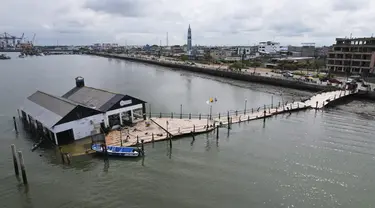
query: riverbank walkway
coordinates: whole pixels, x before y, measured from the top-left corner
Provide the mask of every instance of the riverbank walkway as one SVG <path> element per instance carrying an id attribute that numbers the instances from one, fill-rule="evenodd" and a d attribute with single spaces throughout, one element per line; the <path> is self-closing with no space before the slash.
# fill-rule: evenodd
<path id="1" fill-rule="evenodd" d="M 161 113 L 153 114 L 150 112 L 146 121 L 139 122 L 131 127 L 127 127 L 119 131 L 111 131 L 105 138 L 107 145 L 121 146 L 136 146 L 142 142 L 147 143 L 171 139 L 177 137 L 191 135 L 194 139 L 194 135 L 209 132 L 221 127 L 226 126 L 229 128 L 231 124 L 259 119 L 265 119 L 274 115 L 296 111 L 311 109 L 321 109 L 332 103 L 355 93 L 357 92 L 346 90 L 335 90 L 337 91 L 322 92 L 316 94 L 307 100 L 288 103 L 279 103 L 275 106 L 271 105 L 265 105 L 261 107 L 242 110 L 230 111 L 223 113 L 219 113 L 215 115 L 201 115 L 166 113 Z"/>

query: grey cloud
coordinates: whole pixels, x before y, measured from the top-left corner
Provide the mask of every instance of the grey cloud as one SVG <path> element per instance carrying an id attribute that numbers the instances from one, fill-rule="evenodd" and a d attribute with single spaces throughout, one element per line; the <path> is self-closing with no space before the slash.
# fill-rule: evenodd
<path id="1" fill-rule="evenodd" d="M 145 4 L 144 6 L 145 1 L 143 0 L 88 0 L 84 6 L 95 11 L 103 12 L 111 14 L 115 14 L 120 15 L 126 17 L 139 17 L 145 15 L 143 11 Z"/>
<path id="2" fill-rule="evenodd" d="M 338 11 L 357 11 L 368 6 L 370 2 L 367 0 L 335 0 L 333 4 L 333 10 Z"/>

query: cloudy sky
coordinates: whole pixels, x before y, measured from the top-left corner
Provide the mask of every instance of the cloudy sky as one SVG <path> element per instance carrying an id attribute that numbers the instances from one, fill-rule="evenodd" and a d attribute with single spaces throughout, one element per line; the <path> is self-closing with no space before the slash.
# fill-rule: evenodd
<path id="1" fill-rule="evenodd" d="M 29 40 L 36 32 L 36 44 L 89 44 L 100 42 L 111 42 L 131 45 L 158 44 L 161 39 L 163 46 L 166 42 L 166 33 L 169 33 L 169 44 L 184 44 L 186 40 L 187 27 L 191 23 L 193 38 L 193 45 L 253 45 L 261 41 L 273 40 L 279 42 L 283 45 L 299 45 L 304 42 L 314 42 L 318 45 L 331 45 L 336 37 L 343 37 L 348 36 L 352 33 L 354 37 L 371 36 L 375 31 L 375 0 L 369 0 L 210 0 L 61 0 L 9 0 L 1 2 L 0 11 L 0 33 L 6 32 L 19 37 L 23 32 Z"/>

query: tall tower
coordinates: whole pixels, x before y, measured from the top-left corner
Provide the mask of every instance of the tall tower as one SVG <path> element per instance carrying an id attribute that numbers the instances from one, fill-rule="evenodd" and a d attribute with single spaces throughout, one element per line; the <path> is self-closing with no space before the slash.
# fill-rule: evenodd
<path id="1" fill-rule="evenodd" d="M 192 49 L 192 38 L 190 24 L 189 25 L 188 31 L 187 44 L 187 51 L 190 56 Z"/>

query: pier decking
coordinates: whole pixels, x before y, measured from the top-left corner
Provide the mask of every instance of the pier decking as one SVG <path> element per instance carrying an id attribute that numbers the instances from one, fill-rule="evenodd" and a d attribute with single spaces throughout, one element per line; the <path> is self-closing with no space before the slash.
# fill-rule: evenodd
<path id="1" fill-rule="evenodd" d="M 199 116 L 195 115 L 192 119 L 190 114 L 188 118 L 177 118 L 173 118 L 173 114 L 168 118 L 162 116 L 158 117 L 159 113 L 152 116 L 146 121 L 139 122 L 135 126 L 126 128 L 121 131 L 111 131 L 106 137 L 106 144 L 111 145 L 120 146 L 122 141 L 122 146 L 134 146 L 140 143 L 142 139 L 146 143 L 170 139 L 173 137 L 208 132 L 214 130 L 215 126 L 228 125 L 235 123 L 259 119 L 264 119 L 271 116 L 283 113 L 290 113 L 293 111 L 297 111 L 311 108 L 316 109 L 322 109 L 330 103 L 355 93 L 348 90 L 336 90 L 338 91 L 323 92 L 315 95 L 303 102 L 302 101 L 298 101 L 290 103 L 280 104 L 276 106 L 266 106 L 239 111 L 232 111 L 210 116 L 213 119 L 208 119 L 209 115 Z"/>

